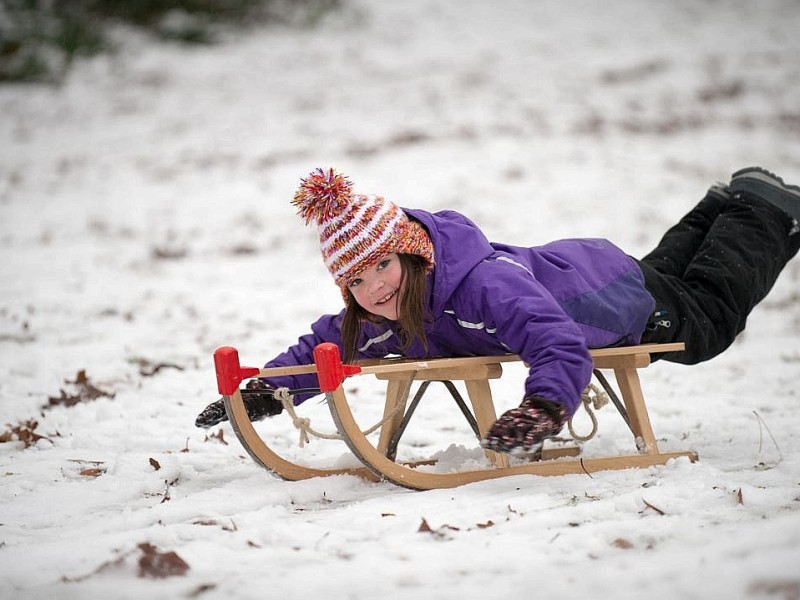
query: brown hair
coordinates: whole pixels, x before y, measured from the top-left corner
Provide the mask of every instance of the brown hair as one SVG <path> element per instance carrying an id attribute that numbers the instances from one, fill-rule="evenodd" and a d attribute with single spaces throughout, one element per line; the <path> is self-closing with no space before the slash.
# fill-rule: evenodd
<path id="1" fill-rule="evenodd" d="M 401 288 L 403 290 L 398 300 L 398 332 L 402 344 L 401 349 L 404 353 L 417 338 L 423 345 L 427 350 L 427 342 L 424 327 L 426 321 L 430 318 L 426 308 L 427 291 L 426 268 L 427 264 L 424 258 L 418 255 L 402 253 L 398 255 L 402 269 Z M 377 323 L 384 322 L 383 318 L 370 313 L 358 304 L 350 290 L 346 288 L 347 304 L 341 327 L 341 331 L 344 348 L 344 362 L 352 362 L 356 354 L 356 346 L 361 330 L 361 322 L 368 321 Z"/>

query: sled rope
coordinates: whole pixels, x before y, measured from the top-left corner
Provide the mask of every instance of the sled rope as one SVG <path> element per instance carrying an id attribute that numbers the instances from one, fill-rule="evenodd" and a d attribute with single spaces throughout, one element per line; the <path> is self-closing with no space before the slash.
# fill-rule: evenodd
<path id="1" fill-rule="evenodd" d="M 339 433 L 325 433 L 317 431 L 311 426 L 311 419 L 297 415 L 289 389 L 283 386 L 274 391 L 274 397 L 280 401 L 284 409 L 289 416 L 294 426 L 299 432 L 299 445 L 302 449 L 310 440 L 309 434 L 322 439 L 335 440 L 344 439 Z M 591 440 L 596 434 L 598 429 L 598 422 L 594 411 L 603 408 L 609 401 L 609 395 L 591 382 L 581 394 L 581 402 L 593 424 L 589 434 L 581 435 L 574 430 L 571 417 L 568 422 L 568 429 L 575 441 L 584 442 Z M 366 436 L 371 434 L 392 418 L 405 406 L 400 402 L 394 409 L 373 426 L 362 432 Z"/>
<path id="2" fill-rule="evenodd" d="M 585 442 L 591 439 L 596 435 L 598 428 L 598 423 L 597 418 L 592 409 L 599 410 L 609 402 L 609 396 L 605 391 L 601 390 L 591 382 L 584 390 L 581 396 L 581 402 L 592 422 L 592 428 L 590 432 L 584 436 L 577 434 L 573 428 L 572 421 L 572 416 L 568 422 L 568 430 L 575 440 Z"/>
<path id="3" fill-rule="evenodd" d="M 288 415 L 290 416 L 292 423 L 299 432 L 299 446 L 302 448 L 305 444 L 310 442 L 309 434 L 322 439 L 335 440 L 341 440 L 345 438 L 337 433 L 332 434 L 328 433 L 319 432 L 312 428 L 310 419 L 305 417 L 299 417 L 296 412 L 289 389 L 285 387 L 274 390 L 274 397 L 280 401 Z M 397 414 L 400 409 L 404 407 L 403 403 L 399 403 L 393 410 L 377 423 L 361 433 L 366 436 L 372 433 Z"/>
<path id="4" fill-rule="evenodd" d="M 311 426 L 310 418 L 299 417 L 296 412 L 293 404 L 292 397 L 289 392 L 289 389 L 285 387 L 277 388 L 273 393 L 275 398 L 279 400 L 282 404 L 284 409 L 290 417 L 293 425 L 299 430 L 299 446 L 304 447 L 306 443 L 310 443 L 309 433 L 317 437 L 324 439 L 341 439 L 341 436 L 337 434 L 328 434 L 315 431 Z"/>

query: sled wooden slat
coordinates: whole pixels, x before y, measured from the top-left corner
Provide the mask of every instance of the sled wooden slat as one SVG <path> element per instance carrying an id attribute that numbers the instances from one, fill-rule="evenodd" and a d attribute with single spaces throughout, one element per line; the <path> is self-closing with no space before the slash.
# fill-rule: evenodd
<path id="1" fill-rule="evenodd" d="M 241 443 L 256 462 L 282 478 L 292 480 L 340 474 L 354 474 L 374 481 L 385 480 L 413 489 L 449 488 L 473 482 L 519 474 L 558 475 L 650 466 L 664 464 L 671 459 L 681 457 L 698 460 L 695 452 L 661 452 L 658 448 L 645 403 L 637 370 L 650 365 L 652 354 L 681 351 L 684 344 L 654 344 L 591 350 L 595 369 L 613 369 L 634 438 L 633 453 L 619 456 L 580 458 L 569 457 L 578 449 L 553 449 L 542 456 L 546 459 L 511 465 L 507 455 L 486 451 L 492 466 L 483 469 L 443 473 L 427 469 L 422 465 L 433 465 L 435 461 L 398 462 L 387 456 L 387 450 L 402 421 L 413 381 L 463 381 L 481 436 L 497 418 L 488 381 L 501 377 L 502 363 L 521 360 L 516 355 L 431 359 L 389 359 L 365 361 L 358 375 L 373 375 L 387 382 L 383 421 L 376 444 L 363 434 L 352 413 L 342 386 L 326 395 L 334 422 L 345 443 L 364 466 L 360 468 L 319 469 L 296 464 L 281 457 L 269 448 L 250 423 L 239 391 L 223 398 L 233 428 Z M 274 377 L 318 372 L 316 365 L 260 369 L 256 377 Z"/>

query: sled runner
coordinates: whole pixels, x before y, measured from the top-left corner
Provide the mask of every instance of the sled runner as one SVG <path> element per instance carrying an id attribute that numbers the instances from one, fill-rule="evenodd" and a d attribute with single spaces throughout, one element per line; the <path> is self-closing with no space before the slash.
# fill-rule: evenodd
<path id="1" fill-rule="evenodd" d="M 652 354 L 683 350 L 683 344 L 644 345 L 591 350 L 596 376 L 611 397 L 632 432 L 634 451 L 625 455 L 580 458 L 578 447 L 545 451 L 528 462 L 486 450 L 491 465 L 485 468 L 453 472 L 435 472 L 432 460 L 404 463 L 395 460 L 397 443 L 429 382 L 443 382 L 480 439 L 497 417 L 488 381 L 502 376 L 502 363 L 521 360 L 515 355 L 430 359 L 391 359 L 370 361 L 354 365 L 342 364 L 336 344 L 323 343 L 314 350 L 315 364 L 263 369 L 239 366 L 238 350 L 229 346 L 219 348 L 214 355 L 218 384 L 232 428 L 245 449 L 257 463 L 284 479 L 295 480 L 338 474 L 355 474 L 375 481 L 386 480 L 411 489 L 450 488 L 478 481 L 519 474 L 558 475 L 661 465 L 674 458 L 685 457 L 694 462 L 698 455 L 692 451 L 660 452 L 650 421 L 637 371 L 650 365 Z M 248 418 L 239 388 L 241 381 L 252 378 L 294 375 L 317 372 L 320 390 L 324 393 L 340 437 L 364 466 L 357 468 L 316 468 L 304 466 L 285 459 L 272 450 L 256 431 Z M 345 378 L 370 374 L 388 383 L 378 442 L 374 444 L 356 422 L 342 385 Z M 602 370 L 612 370 L 622 397 L 620 401 L 603 376 Z M 452 385 L 452 381 L 462 381 L 466 389 L 472 412 Z M 411 385 L 415 381 L 423 382 L 411 405 L 407 406 Z M 298 423 L 290 401 L 284 403 L 294 420 Z"/>

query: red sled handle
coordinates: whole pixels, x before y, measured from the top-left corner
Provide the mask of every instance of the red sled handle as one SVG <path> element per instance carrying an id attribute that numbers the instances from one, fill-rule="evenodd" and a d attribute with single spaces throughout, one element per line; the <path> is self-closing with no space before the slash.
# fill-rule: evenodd
<path id="1" fill-rule="evenodd" d="M 253 367 L 241 367 L 239 360 L 238 350 L 230 346 L 224 346 L 217 349 L 214 353 L 214 360 L 219 394 L 230 396 L 235 393 L 238 389 L 240 383 L 244 380 L 259 374 L 260 369 Z"/>
<path id="2" fill-rule="evenodd" d="M 339 349 L 337 345 L 329 342 L 325 342 L 316 346 L 313 352 L 318 376 L 320 390 L 325 393 L 333 392 L 340 386 L 345 378 L 351 375 L 361 372 L 361 367 L 357 365 L 342 364 Z"/>
<path id="3" fill-rule="evenodd" d="M 318 345 L 313 351 L 320 389 L 324 393 L 336 391 L 346 377 L 361 372 L 361 367 L 357 365 L 342 364 L 339 349 L 335 344 L 326 342 Z M 224 346 L 217 349 L 214 353 L 214 359 L 218 388 L 220 394 L 229 396 L 235 393 L 242 381 L 262 374 L 262 369 L 254 367 L 241 367 L 239 359 L 238 350 L 230 346 Z M 263 374 L 267 375 L 272 370 L 264 369 Z"/>

